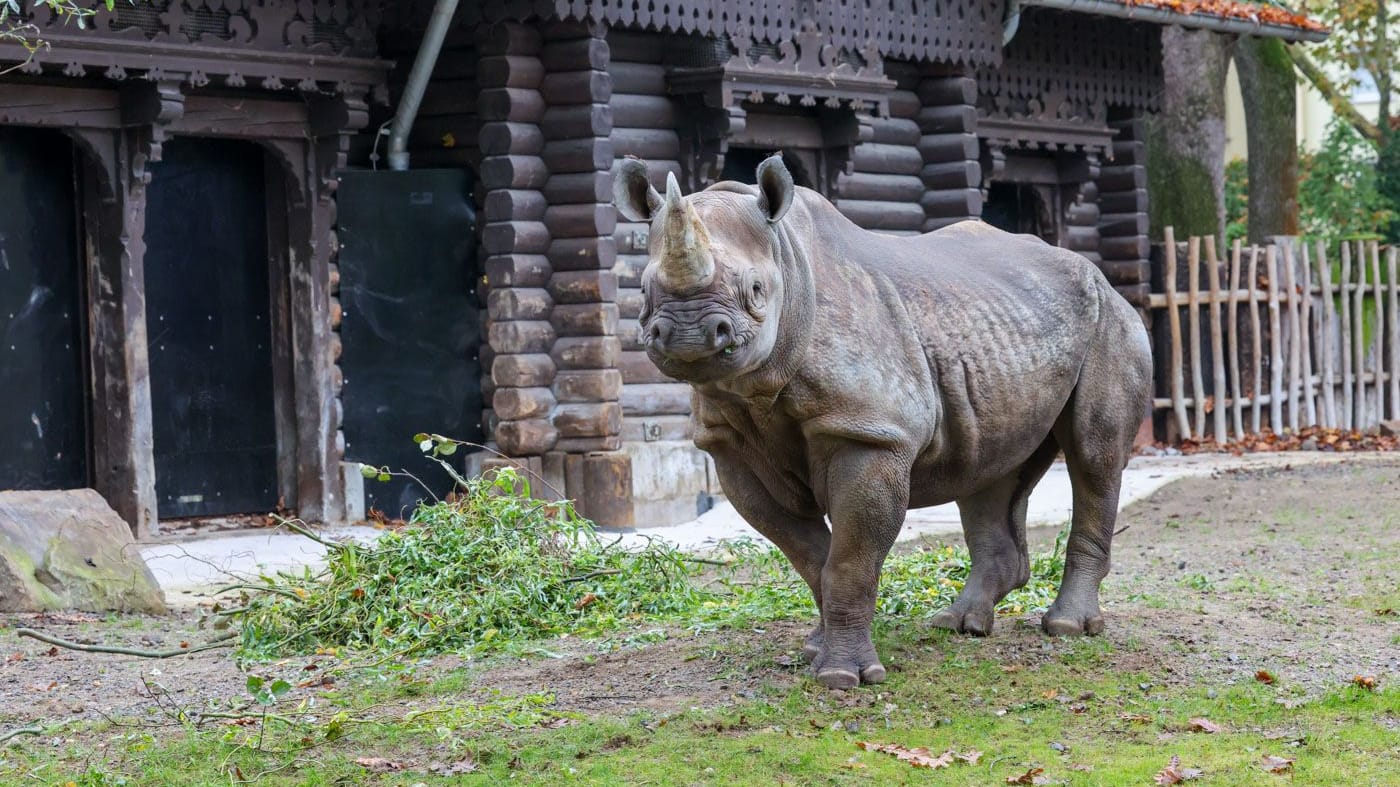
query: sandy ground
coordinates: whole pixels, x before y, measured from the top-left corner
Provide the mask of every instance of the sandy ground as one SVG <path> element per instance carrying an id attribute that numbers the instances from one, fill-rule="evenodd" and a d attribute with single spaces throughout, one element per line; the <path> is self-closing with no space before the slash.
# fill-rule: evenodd
<path id="1" fill-rule="evenodd" d="M 1298 697 L 1318 693 L 1361 674 L 1387 681 L 1400 678 L 1400 617 L 1385 610 L 1400 611 L 1400 457 L 1372 458 L 1339 464 L 1242 470 L 1176 482 L 1126 509 L 1120 516 L 1113 571 L 1102 593 L 1117 667 L 1161 673 L 1167 682 L 1252 680 L 1257 670 L 1269 670 Z M 750 695 L 760 686 L 798 681 L 802 668 L 794 651 L 807 623 L 782 621 L 747 630 L 692 635 L 676 632 L 657 643 L 599 654 L 599 644 L 567 640 L 547 645 L 556 656 L 482 666 L 475 684 L 513 694 L 553 691 L 561 708 L 593 713 L 714 705 Z M 157 706 L 205 707 L 242 696 L 246 678 L 224 650 L 159 661 L 63 651 L 0 629 L 0 728 L 72 718 L 140 718 L 161 713 Z M 77 615 L 0 617 L 5 629 L 28 625 L 68 639 L 155 648 L 207 641 L 198 610 L 185 610 L 170 618 L 101 617 Z M 1039 634 L 1036 615 L 999 619 L 997 632 L 981 644 L 990 658 L 1032 666 L 1062 647 Z M 325 691 L 318 677 L 335 663 L 326 657 L 307 657 L 257 667 L 258 674 L 285 677 L 304 691 Z M 461 659 L 442 657 L 422 671 L 443 673 L 461 666 Z M 1042 545 L 1054 537 L 1044 529 L 1032 537 Z"/>

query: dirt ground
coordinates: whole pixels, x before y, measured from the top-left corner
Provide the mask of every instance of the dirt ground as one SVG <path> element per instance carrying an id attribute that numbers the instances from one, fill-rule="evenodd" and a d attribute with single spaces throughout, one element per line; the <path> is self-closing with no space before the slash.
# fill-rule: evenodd
<path id="1" fill-rule="evenodd" d="M 1269 671 L 1301 698 L 1365 674 L 1384 681 L 1400 677 L 1400 485 L 1400 458 L 1372 457 L 1342 464 L 1234 473 L 1176 482 L 1121 514 L 1112 572 L 1102 592 L 1112 657 L 1119 668 L 1163 671 L 1179 682 L 1253 680 L 1258 669 Z M 0 627 L 0 729 L 68 718 L 139 718 L 159 712 L 153 691 L 168 705 L 202 709 L 242 697 L 246 680 L 225 649 L 163 660 L 69 652 L 15 636 L 12 629 L 26 625 L 71 640 L 164 649 L 211 638 L 194 611 L 169 618 L 107 617 L 84 615 L 4 616 Z M 715 705 L 751 695 L 760 686 L 795 682 L 803 671 L 795 651 L 807 622 L 758 623 L 753 630 L 692 634 L 673 630 L 657 643 L 606 650 L 598 644 L 566 640 L 547 643 L 551 655 L 481 664 L 473 684 L 511 694 L 554 692 L 560 709 L 612 713 Z M 1036 627 L 1038 615 L 999 619 L 997 632 L 982 644 L 988 657 L 1029 666 L 1052 656 L 1054 649 Z M 317 655 L 257 667 L 259 675 L 285 677 L 294 684 L 314 684 L 335 660 Z M 462 666 L 461 659 L 444 657 L 420 669 L 420 675 L 444 674 Z M 1053 539 L 1054 532 L 1032 535 L 1041 547 Z"/>

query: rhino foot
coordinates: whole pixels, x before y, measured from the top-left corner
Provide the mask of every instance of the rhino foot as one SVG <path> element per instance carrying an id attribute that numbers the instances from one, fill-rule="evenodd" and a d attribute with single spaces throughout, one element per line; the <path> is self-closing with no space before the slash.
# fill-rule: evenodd
<path id="1" fill-rule="evenodd" d="M 861 647 L 848 650 L 846 655 L 841 654 L 831 647 L 824 647 L 813 663 L 813 671 L 818 681 L 829 688 L 843 690 L 856 688 L 863 683 L 874 684 L 883 682 L 886 677 L 886 670 L 880 662 L 867 632 L 864 643 Z"/>
<path id="2" fill-rule="evenodd" d="M 1041 624 L 1044 631 L 1053 636 L 1066 636 L 1097 635 L 1103 631 L 1105 624 L 1102 614 L 1097 605 L 1079 611 L 1070 606 L 1063 607 L 1056 602 L 1043 616 Z"/>
<path id="3" fill-rule="evenodd" d="M 812 663 L 820 656 L 824 643 L 824 630 L 820 621 L 807 636 L 804 642 L 802 649 L 804 657 L 808 663 Z"/>
<path id="4" fill-rule="evenodd" d="M 964 603 L 960 599 L 951 606 L 935 615 L 931 621 L 933 626 L 964 634 L 982 637 L 990 635 L 994 626 L 995 616 L 993 605 L 989 603 Z"/>

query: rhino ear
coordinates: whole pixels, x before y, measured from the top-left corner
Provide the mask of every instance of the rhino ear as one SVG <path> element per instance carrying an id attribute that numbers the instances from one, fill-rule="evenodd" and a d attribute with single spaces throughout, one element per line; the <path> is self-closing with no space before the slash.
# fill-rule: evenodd
<path id="1" fill-rule="evenodd" d="M 621 160 L 614 184 L 614 199 L 616 207 L 623 216 L 630 221 L 648 223 L 663 203 L 661 196 L 650 184 L 646 164 L 641 160 L 629 158 Z"/>
<path id="2" fill-rule="evenodd" d="M 762 162 L 757 169 L 756 181 L 759 189 L 759 207 L 769 223 L 775 223 L 781 219 L 790 208 L 795 189 L 794 181 L 780 154 L 775 154 Z"/>

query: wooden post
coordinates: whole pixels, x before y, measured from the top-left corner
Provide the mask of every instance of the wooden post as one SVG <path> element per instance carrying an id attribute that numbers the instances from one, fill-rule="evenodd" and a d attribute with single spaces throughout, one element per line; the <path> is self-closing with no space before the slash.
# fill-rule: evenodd
<path id="1" fill-rule="evenodd" d="M 1391 419 L 1400 419 L 1400 273 L 1397 248 L 1391 247 L 1388 253 L 1389 303 L 1390 410 L 1389 415 Z"/>
<path id="2" fill-rule="evenodd" d="M 1201 238 L 1195 235 L 1188 240 L 1188 321 L 1190 345 L 1190 359 L 1195 416 L 1194 423 L 1194 433 L 1197 439 L 1204 439 L 1206 408 L 1206 397 L 1204 388 L 1201 358 L 1202 344 L 1200 333 L 1200 294 L 1199 281 Z"/>
<path id="3" fill-rule="evenodd" d="M 1340 299 L 1341 309 L 1339 325 L 1342 399 L 1342 411 L 1338 426 L 1343 429 L 1352 430 L 1354 423 L 1354 383 L 1352 365 L 1351 332 L 1352 328 L 1351 301 L 1351 253 L 1349 244 L 1344 241 L 1340 244 L 1341 254 L 1341 268 Z"/>
<path id="4" fill-rule="evenodd" d="M 1252 349 L 1252 375 L 1253 387 L 1251 399 L 1251 432 L 1258 434 L 1261 428 L 1262 382 L 1262 347 L 1261 324 L 1256 294 L 1258 278 L 1258 266 L 1259 248 L 1252 245 L 1248 274 L 1248 286 Z"/>
<path id="5" fill-rule="evenodd" d="M 1244 435 L 1242 404 L 1243 395 L 1240 378 L 1239 355 L 1238 291 L 1241 262 L 1241 242 L 1236 238 L 1231 253 L 1228 284 L 1229 292 L 1228 316 L 1229 334 L 1229 368 L 1232 418 L 1235 439 L 1241 439 Z"/>
<path id="6" fill-rule="evenodd" d="M 1283 424 L 1282 411 L 1283 380 L 1282 339 L 1280 325 L 1279 302 L 1279 291 L 1277 271 L 1277 246 L 1269 245 L 1266 249 L 1268 312 L 1270 336 L 1270 428 L 1276 434 L 1281 433 Z"/>
<path id="7" fill-rule="evenodd" d="M 1322 241 L 1318 241 L 1316 246 L 1317 252 L 1316 256 L 1323 311 L 1319 327 L 1319 340 L 1316 344 L 1319 350 L 1322 380 L 1323 424 L 1325 428 L 1339 428 L 1340 421 L 1336 406 L 1335 376 L 1336 372 L 1335 349 L 1332 333 L 1332 328 L 1336 321 L 1335 314 L 1334 294 L 1330 266 L 1326 254 L 1326 247 Z"/>
<path id="8" fill-rule="evenodd" d="M 1385 407 L 1384 351 L 1385 315 L 1383 288 L 1381 277 L 1379 242 L 1372 240 L 1370 250 L 1370 256 L 1375 314 L 1373 324 L 1374 343 L 1373 348 L 1374 352 L 1375 424 L 1384 419 Z"/>
<path id="9" fill-rule="evenodd" d="M 1291 242 L 1283 247 L 1283 281 L 1287 298 L 1286 302 L 1288 326 L 1288 387 L 1287 396 L 1289 429 L 1296 433 L 1299 427 L 1299 400 L 1302 395 L 1301 378 L 1301 337 L 1299 307 L 1299 297 L 1296 286 L 1296 278 L 1294 270 L 1295 259 Z"/>
<path id="10" fill-rule="evenodd" d="M 1318 426 L 1317 395 L 1312 354 L 1313 349 L 1312 290 L 1311 261 L 1306 243 L 1300 244 L 1302 281 L 1301 288 L 1300 330 L 1298 335 L 1304 383 L 1303 395 L 1304 399 L 1306 425 Z"/>
<path id="11" fill-rule="evenodd" d="M 1208 282 L 1210 300 L 1209 307 L 1210 335 L 1212 354 L 1213 384 L 1214 393 L 1213 420 L 1214 440 L 1219 443 L 1226 443 L 1226 404 L 1227 390 L 1226 386 L 1221 313 L 1219 272 L 1219 262 L 1215 241 L 1215 237 L 1212 235 L 1205 238 L 1209 277 Z"/>
<path id="12" fill-rule="evenodd" d="M 1352 356 L 1354 395 L 1354 410 L 1353 429 L 1359 431 L 1365 428 L 1369 420 L 1369 408 L 1365 375 L 1365 358 L 1364 307 L 1367 278 L 1366 273 L 1367 269 L 1364 243 L 1358 240 L 1355 251 L 1356 275 L 1355 287 L 1352 296 L 1353 300 L 1352 315 L 1353 320 L 1352 343 Z"/>
<path id="13" fill-rule="evenodd" d="M 1165 230 L 1166 256 L 1165 261 L 1166 304 L 1170 333 L 1171 399 L 1181 438 L 1189 439 L 1192 433 L 1184 399 L 1184 389 L 1181 328 L 1177 302 L 1176 282 L 1177 264 L 1176 256 L 1177 250 L 1173 228 L 1168 226 Z"/>

